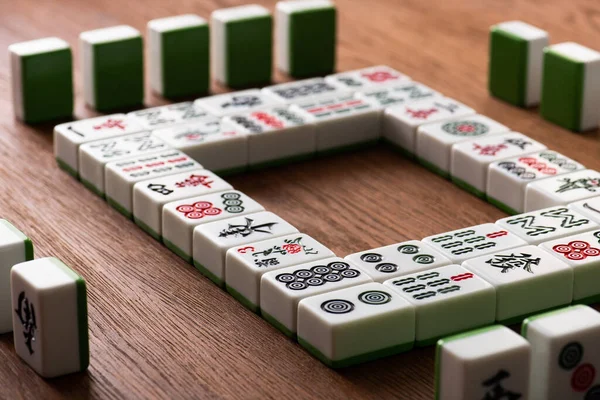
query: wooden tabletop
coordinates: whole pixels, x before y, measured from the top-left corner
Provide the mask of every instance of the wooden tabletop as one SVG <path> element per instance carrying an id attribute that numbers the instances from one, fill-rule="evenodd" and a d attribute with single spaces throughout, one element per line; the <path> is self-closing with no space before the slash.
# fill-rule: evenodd
<path id="1" fill-rule="evenodd" d="M 11 43 L 57 35 L 72 44 L 75 55 L 76 118 L 95 115 L 83 105 L 77 37 L 81 31 L 127 23 L 142 31 L 149 19 L 192 12 L 207 18 L 217 8 L 244 4 L 243 0 L 140 0 L 134 1 L 20 0 L 0 3 L 0 78 L 0 217 L 7 218 L 32 238 L 37 256 L 57 256 L 84 276 L 88 285 L 91 364 L 87 372 L 47 381 L 38 377 L 14 352 L 12 334 L 0 335 L 0 398 L 222 398 L 433 399 L 434 348 L 426 348 L 339 371 L 332 371 L 220 289 L 57 167 L 53 156 L 52 125 L 31 127 L 19 123 L 13 118 L 7 46 Z M 596 0 L 500 1 L 462 0 L 337 0 L 339 15 L 338 71 L 345 71 L 384 63 L 508 126 L 531 137 L 593 169 L 600 169 L 598 132 L 577 135 L 542 120 L 536 110 L 521 110 L 491 98 L 487 93 L 488 31 L 490 24 L 518 18 L 549 31 L 552 43 L 570 40 L 592 47 L 599 45 L 600 5 Z M 375 148 L 232 177 L 228 181 L 306 233 L 318 239 L 342 257 L 350 253 L 496 220 L 505 214 L 382 145 Z M 147 105 L 165 103 L 147 91 Z M 258 1 L 274 10 L 275 1 Z"/>

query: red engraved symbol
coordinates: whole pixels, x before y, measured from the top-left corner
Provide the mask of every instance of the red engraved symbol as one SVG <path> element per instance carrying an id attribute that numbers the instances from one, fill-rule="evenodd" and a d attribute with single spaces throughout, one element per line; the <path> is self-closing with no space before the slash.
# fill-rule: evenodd
<path id="1" fill-rule="evenodd" d="M 589 257 L 594 257 L 600 255 L 600 249 L 591 247 L 589 243 L 582 241 L 573 241 L 565 245 L 562 244 L 556 245 L 552 248 L 556 253 L 562 254 L 568 259 L 576 261 L 583 260 Z"/>
<path id="2" fill-rule="evenodd" d="M 210 181 L 208 176 L 191 174 L 190 177 L 181 182 L 178 182 L 174 185 L 179 188 L 190 187 L 195 187 L 201 185 L 206 186 L 204 187 L 211 188 L 212 181 Z"/>
<path id="3" fill-rule="evenodd" d="M 244 247 L 237 250 L 240 253 L 245 254 L 249 251 L 255 251 L 255 248 L 251 246 L 246 246 L 248 247 Z"/>
<path id="4" fill-rule="evenodd" d="M 456 127 L 456 128 L 459 132 L 464 133 L 469 133 L 474 132 L 476 131 L 476 127 L 474 125 L 470 124 L 462 124 Z"/>
<path id="5" fill-rule="evenodd" d="M 279 120 L 279 119 L 264 112 L 253 112 L 251 115 L 258 120 L 262 122 L 268 126 L 279 129 L 284 127 L 284 126 L 283 122 Z"/>
<path id="6" fill-rule="evenodd" d="M 573 373 L 571 380 L 571 386 L 574 391 L 579 392 L 583 392 L 587 390 L 594 382 L 595 377 L 596 373 L 594 366 L 588 363 L 578 366 L 577 368 Z"/>
<path id="7" fill-rule="evenodd" d="M 399 78 L 399 76 L 391 73 L 387 71 L 374 71 L 376 72 L 366 73 L 362 73 L 362 76 L 366 78 L 372 82 L 384 82 L 390 80 L 395 80 Z"/>
<path id="8" fill-rule="evenodd" d="M 433 108 L 426 110 L 415 110 L 408 108 L 406 108 L 406 112 L 411 115 L 412 118 L 419 119 L 428 119 L 430 115 L 434 114 L 435 113 L 439 111 L 435 108 Z"/>
<path id="9" fill-rule="evenodd" d="M 200 219 L 206 216 L 213 216 L 221 214 L 222 210 L 218 208 L 214 207 L 212 203 L 205 201 L 200 201 L 189 205 L 181 205 L 176 208 L 177 211 L 184 214 L 184 218 L 185 217 L 189 219 Z"/>
<path id="10" fill-rule="evenodd" d="M 286 244 L 281 247 L 288 252 L 290 254 L 294 254 L 299 253 L 302 249 L 302 247 L 298 244 L 294 244 Z"/>
<path id="11" fill-rule="evenodd" d="M 487 234 L 486 237 L 493 239 L 504 236 L 508 235 L 508 232 L 506 231 L 497 231 L 499 232 L 495 232 Z"/>
<path id="12" fill-rule="evenodd" d="M 104 123 L 97 125 L 93 126 L 93 129 L 98 130 L 106 128 L 106 129 L 117 128 L 124 130 L 126 127 L 123 120 L 119 119 L 109 119 L 104 122 Z"/>
<path id="13" fill-rule="evenodd" d="M 479 151 L 479 155 L 490 156 L 494 156 L 499 152 L 504 149 L 505 149 L 509 148 L 504 144 L 494 145 L 488 145 L 482 146 L 475 143 L 473 145 L 473 150 L 475 150 Z"/>
<path id="14" fill-rule="evenodd" d="M 456 282 L 470 279 L 474 277 L 475 276 L 471 273 L 464 273 L 462 274 L 456 275 L 451 277 L 450 279 L 453 281 L 457 281 Z"/>
<path id="15" fill-rule="evenodd" d="M 170 163 L 176 163 L 183 162 L 188 160 L 188 158 L 187 156 L 184 156 L 180 157 L 168 160 L 167 162 Z"/>
<path id="16" fill-rule="evenodd" d="M 539 162 L 536 158 L 530 157 L 520 157 L 519 161 L 540 172 L 547 175 L 555 175 L 557 172 L 555 168 L 549 167 L 548 167 L 546 163 L 542 162 Z"/>

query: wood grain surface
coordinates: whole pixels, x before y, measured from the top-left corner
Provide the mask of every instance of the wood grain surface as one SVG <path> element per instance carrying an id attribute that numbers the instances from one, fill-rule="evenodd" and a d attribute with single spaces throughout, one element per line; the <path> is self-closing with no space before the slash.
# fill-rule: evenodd
<path id="1" fill-rule="evenodd" d="M 15 355 L 11 333 L 0 337 L 0 399 L 107 398 L 309 399 L 433 399 L 434 348 L 425 348 L 340 371 L 328 369 L 293 342 L 240 304 L 57 167 L 53 157 L 52 125 L 31 127 L 13 119 L 7 46 L 11 43 L 57 35 L 72 44 L 75 54 L 76 118 L 95 115 L 83 105 L 77 38 L 81 31 L 125 23 L 143 31 L 149 19 L 191 12 L 207 18 L 214 9 L 244 4 L 244 0 L 93 0 L 0 0 L 0 77 L 0 217 L 9 219 L 33 239 L 37 256 L 58 256 L 84 276 L 88 284 L 91 363 L 88 372 L 51 380 L 42 380 Z M 339 11 L 338 71 L 345 71 L 384 63 L 508 126 L 530 136 L 594 169 L 600 169 L 598 133 L 574 134 L 542 120 L 536 110 L 521 110 L 493 99 L 487 94 L 488 28 L 494 23 L 519 18 L 549 31 L 552 43 L 571 40 L 594 48 L 600 36 L 600 3 L 594 0 L 493 0 L 337 0 Z M 506 215 L 382 145 L 371 149 L 233 177 L 228 181 L 306 233 L 317 238 L 342 257 L 350 253 L 495 220 Z M 151 106 L 165 103 L 147 91 L 146 103 Z M 276 1 L 258 1 L 273 10 Z M 278 74 L 275 81 L 286 80 Z"/>

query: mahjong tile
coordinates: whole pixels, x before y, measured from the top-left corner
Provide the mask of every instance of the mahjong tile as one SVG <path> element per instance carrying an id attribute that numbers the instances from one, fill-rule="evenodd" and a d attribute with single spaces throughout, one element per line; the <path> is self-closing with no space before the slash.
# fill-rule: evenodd
<path id="1" fill-rule="evenodd" d="M 526 317 L 539 312 L 570 304 L 572 300 L 573 290 L 573 271 L 566 263 L 559 261 L 538 247 L 530 245 L 492 253 L 487 255 L 467 260 L 462 266 L 484 279 L 496 288 L 496 320 L 506 324 L 520 322 Z"/>
<path id="2" fill-rule="evenodd" d="M 570 203 L 600 195 L 600 173 L 593 170 L 582 170 L 535 182 L 527 186 L 525 197 L 525 211 L 530 211 L 560 205 L 566 205 Z"/>
<path id="3" fill-rule="evenodd" d="M 325 77 L 326 81 L 332 84 L 340 86 L 346 90 L 355 91 L 361 90 L 367 88 L 385 86 L 402 82 L 410 81 L 409 77 L 387 66 L 382 65 L 363 69 L 350 71 L 332 75 Z"/>
<path id="4" fill-rule="evenodd" d="M 383 283 L 394 290 L 416 307 L 416 345 L 423 346 L 432 344 L 441 337 L 490 324 L 495 321 L 496 294 L 493 286 L 475 274 L 458 265 L 451 265 L 387 280 Z"/>
<path id="5" fill-rule="evenodd" d="M 275 106 L 283 103 L 263 93 L 258 89 L 249 89 L 251 90 L 240 91 L 217 95 L 207 97 L 196 100 L 195 103 L 214 115 L 221 116 L 247 112 L 271 106 Z"/>
<path id="6" fill-rule="evenodd" d="M 594 197 L 572 203 L 567 206 L 571 209 L 585 216 L 595 222 L 600 224 L 600 197 Z"/>
<path id="7" fill-rule="evenodd" d="M 311 78 L 313 79 L 308 79 L 284 83 L 263 88 L 262 92 L 267 95 L 272 97 L 281 103 L 290 104 L 325 95 L 339 94 L 345 91 L 340 85 L 328 82 L 321 78 Z"/>
<path id="8" fill-rule="evenodd" d="M 345 259 L 359 266 L 376 282 L 383 282 L 388 279 L 425 270 L 439 267 L 451 264 L 450 260 L 428 245 L 419 241 L 414 240 L 347 255 Z"/>
<path id="9" fill-rule="evenodd" d="M 156 129 L 184 123 L 188 123 L 212 117 L 212 115 L 197 103 L 189 102 L 179 103 L 145 109 L 129 113 L 128 116 L 134 119 L 147 129 Z"/>
<path id="10" fill-rule="evenodd" d="M 421 240 L 440 252 L 454 263 L 462 263 L 468 259 L 495 252 L 525 245 L 528 243 L 511 232 L 491 223 L 487 223 L 427 237 Z"/>
<path id="11" fill-rule="evenodd" d="M 367 88 L 355 93 L 355 97 L 370 100 L 376 103 L 379 107 L 384 108 L 392 106 L 421 100 L 430 99 L 436 97 L 443 97 L 440 93 L 420 83 L 409 81 L 405 82 L 383 87 Z"/>

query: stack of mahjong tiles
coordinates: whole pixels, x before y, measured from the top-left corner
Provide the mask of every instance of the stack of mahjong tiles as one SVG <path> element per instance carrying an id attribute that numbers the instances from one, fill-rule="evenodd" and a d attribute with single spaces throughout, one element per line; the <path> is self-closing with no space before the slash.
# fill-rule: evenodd
<path id="1" fill-rule="evenodd" d="M 600 174 L 495 121 L 488 118 L 389 67 L 379 66 L 333 75 L 203 98 L 189 102 L 62 124 L 55 127 L 55 147 L 58 164 L 182 258 L 191 263 L 203 274 L 331 367 L 346 366 L 434 343 L 440 337 L 495 323 L 512 323 L 538 312 L 576 302 L 593 302 L 600 298 L 600 290 L 593 282 L 600 278 L 599 256 L 600 220 Z M 223 180 L 223 175 L 309 158 L 377 142 L 382 138 L 429 168 L 515 215 L 490 223 L 378 248 L 339 258 L 319 241 L 305 234 Z"/>

